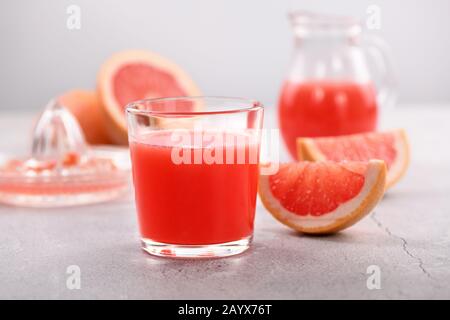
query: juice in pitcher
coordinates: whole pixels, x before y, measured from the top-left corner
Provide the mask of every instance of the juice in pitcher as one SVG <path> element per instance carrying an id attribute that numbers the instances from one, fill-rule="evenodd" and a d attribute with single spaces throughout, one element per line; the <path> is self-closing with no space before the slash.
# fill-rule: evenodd
<path id="1" fill-rule="evenodd" d="M 282 89 L 279 107 L 279 119 L 281 132 L 291 155 L 296 155 L 296 138 L 301 137 L 314 137 L 344 135 L 371 131 L 376 130 L 378 111 L 375 88 L 370 82 L 366 84 L 349 81 L 331 81 L 321 80 L 295 83 L 297 82 L 287 81 Z"/>

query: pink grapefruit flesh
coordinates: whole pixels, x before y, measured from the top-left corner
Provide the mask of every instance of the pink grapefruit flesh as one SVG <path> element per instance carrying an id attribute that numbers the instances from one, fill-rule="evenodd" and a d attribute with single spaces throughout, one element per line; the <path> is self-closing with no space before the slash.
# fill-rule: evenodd
<path id="1" fill-rule="evenodd" d="M 368 162 L 300 162 L 281 165 L 279 170 L 276 174 L 269 176 L 260 175 L 259 186 L 259 194 L 264 205 L 275 218 L 284 224 L 298 231 L 308 234 L 326 234 L 338 232 L 354 224 L 368 214 L 380 200 L 384 193 L 386 174 L 386 167 L 383 161 L 377 160 L 372 160 Z"/>
<path id="2" fill-rule="evenodd" d="M 410 154 L 408 140 L 404 130 L 400 129 L 384 132 L 376 132 L 344 136 L 320 138 L 299 138 L 297 141 L 297 149 L 299 159 L 311 161 L 368 161 L 372 159 L 378 159 L 383 160 L 386 164 L 388 169 L 387 184 L 387 188 L 391 187 L 401 179 L 408 169 Z"/>

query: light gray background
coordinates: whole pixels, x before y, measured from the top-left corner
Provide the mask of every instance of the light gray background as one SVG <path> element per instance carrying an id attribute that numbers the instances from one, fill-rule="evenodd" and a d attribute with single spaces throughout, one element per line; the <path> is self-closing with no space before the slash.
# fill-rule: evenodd
<path id="1" fill-rule="evenodd" d="M 333 13 L 350 14 L 364 18 L 369 4 L 377 4 L 382 10 L 382 34 L 392 47 L 399 78 L 401 102 L 418 104 L 427 103 L 444 103 L 450 101 L 450 58 L 450 0 L 389 1 L 385 0 L 372 1 L 350 0 L 345 1 L 231 0 L 139 0 L 117 1 L 105 0 L 87 1 L 75 0 L 69 1 L 42 0 L 36 1 L 0 1 L 0 37 L 1 41 L 0 78 L 0 110 L 40 110 L 49 98 L 73 87 L 89 88 L 95 86 L 96 73 L 100 64 L 113 52 L 129 48 L 147 48 L 169 57 L 185 68 L 200 86 L 204 94 L 255 97 L 270 105 L 276 102 L 280 85 L 289 64 L 292 41 L 292 34 L 285 15 L 291 9 L 307 9 Z M 67 30 L 66 25 L 67 16 L 66 9 L 71 3 L 81 6 L 82 20 L 81 30 Z"/>

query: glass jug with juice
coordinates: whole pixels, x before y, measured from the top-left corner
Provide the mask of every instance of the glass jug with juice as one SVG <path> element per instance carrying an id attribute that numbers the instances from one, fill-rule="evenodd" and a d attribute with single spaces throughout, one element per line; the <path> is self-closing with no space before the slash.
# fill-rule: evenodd
<path id="1" fill-rule="evenodd" d="M 290 71 L 281 90 L 278 113 L 281 133 L 291 155 L 296 158 L 296 141 L 298 137 L 315 137 L 345 135 L 372 131 L 376 129 L 380 105 L 393 104 L 395 99 L 394 80 L 384 43 L 378 38 L 362 37 L 362 28 L 359 22 L 351 18 L 331 17 L 301 12 L 297 12 L 290 15 L 295 35 L 294 54 Z"/>

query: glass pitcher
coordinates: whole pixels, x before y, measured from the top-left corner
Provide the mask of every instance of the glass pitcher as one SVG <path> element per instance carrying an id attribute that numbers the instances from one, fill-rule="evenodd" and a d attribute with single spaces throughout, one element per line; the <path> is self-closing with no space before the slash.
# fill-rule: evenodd
<path id="1" fill-rule="evenodd" d="M 379 38 L 363 34 L 361 25 L 357 20 L 350 18 L 326 16 L 302 12 L 294 12 L 290 16 L 295 36 L 294 53 L 289 73 L 282 87 L 279 102 L 278 114 L 281 133 L 291 155 L 296 159 L 296 138 L 301 137 L 311 137 L 332 136 L 368 132 L 376 129 L 379 115 L 379 107 L 395 104 L 395 82 L 385 43 Z"/>

